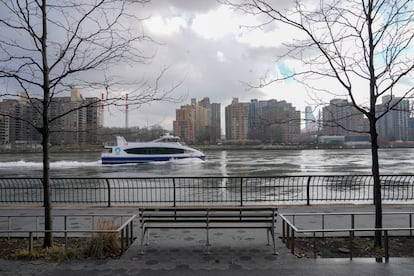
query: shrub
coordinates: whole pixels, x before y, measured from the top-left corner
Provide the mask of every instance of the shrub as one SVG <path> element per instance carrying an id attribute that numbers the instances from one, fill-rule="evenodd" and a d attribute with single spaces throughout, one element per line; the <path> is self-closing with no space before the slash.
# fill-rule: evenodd
<path id="1" fill-rule="evenodd" d="M 31 260 L 42 259 L 47 261 L 56 262 L 60 262 L 67 261 L 75 259 L 79 259 L 81 256 L 80 252 L 74 248 L 70 248 L 66 249 L 61 247 L 53 247 L 49 248 L 39 248 L 33 249 L 32 253 L 29 252 L 29 250 L 25 249 L 20 250 L 16 253 L 9 256 L 10 259 L 25 260 Z"/>
<path id="2" fill-rule="evenodd" d="M 120 255 L 121 247 L 120 237 L 119 233 L 111 232 L 105 232 L 101 233 L 94 234 L 90 239 L 85 253 L 88 256 L 97 258 L 114 257 Z M 112 219 L 111 221 L 103 220 L 98 223 L 98 230 L 115 230 L 119 227 Z"/>

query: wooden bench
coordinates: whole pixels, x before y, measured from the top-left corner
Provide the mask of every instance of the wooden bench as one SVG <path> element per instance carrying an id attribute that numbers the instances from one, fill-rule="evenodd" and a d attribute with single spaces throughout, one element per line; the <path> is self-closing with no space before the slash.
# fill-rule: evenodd
<path id="1" fill-rule="evenodd" d="M 149 229 L 163 229 L 167 228 L 176 229 L 184 228 L 191 229 L 206 229 L 206 242 L 207 254 L 209 247 L 209 229 L 225 229 L 229 228 L 238 229 L 255 229 L 259 228 L 266 229 L 268 245 L 269 245 L 269 233 L 271 237 L 273 245 L 273 254 L 277 254 L 275 242 L 275 227 L 277 215 L 277 208 L 273 206 L 253 206 L 227 207 L 204 207 L 161 207 L 157 208 L 153 207 L 139 209 L 139 216 L 141 227 L 141 254 L 144 254 L 144 239 Z"/>

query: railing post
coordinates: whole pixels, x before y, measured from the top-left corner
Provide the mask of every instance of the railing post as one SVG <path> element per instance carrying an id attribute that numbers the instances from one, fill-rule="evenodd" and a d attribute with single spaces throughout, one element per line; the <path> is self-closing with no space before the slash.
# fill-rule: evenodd
<path id="1" fill-rule="evenodd" d="M 173 180 L 173 207 L 176 207 L 176 187 L 175 178 L 171 179 Z"/>
<path id="2" fill-rule="evenodd" d="M 313 177 L 309 176 L 308 178 L 306 191 L 307 197 L 307 204 L 309 207 L 310 203 L 310 186 L 311 178 Z"/>
<path id="3" fill-rule="evenodd" d="M 291 246 L 290 233 L 290 225 L 288 224 L 286 224 L 286 245 L 289 250 Z"/>
<path id="4" fill-rule="evenodd" d="M 36 233 L 36 237 L 37 241 L 39 238 L 39 234 L 38 230 L 39 224 L 39 218 L 40 217 L 36 216 L 36 228 L 35 226 Z"/>
<path id="5" fill-rule="evenodd" d="M 64 232 L 65 248 L 65 252 L 67 249 L 67 244 L 68 240 L 67 231 L 67 217 L 65 214 L 64 219 Z"/>
<path id="6" fill-rule="evenodd" d="M 127 237 L 125 237 L 124 230 L 127 234 L 128 233 L 128 229 L 126 232 L 124 228 L 122 228 L 121 231 L 121 252 L 124 252 L 125 250 L 125 244 L 124 246 L 125 240 Z"/>
<path id="7" fill-rule="evenodd" d="M 410 232 L 410 236 L 412 236 L 412 230 L 413 232 L 412 227 L 412 213 L 410 213 L 409 216 L 409 224 Z"/>
<path id="8" fill-rule="evenodd" d="M 322 214 L 322 229 L 325 230 L 325 216 L 326 215 Z M 322 236 L 324 239 L 325 235 L 324 233 L 326 232 L 322 232 Z"/>
<path id="9" fill-rule="evenodd" d="M 11 229 L 11 216 L 8 216 L 8 238 L 10 241 L 11 235 L 10 237 Z"/>
<path id="10" fill-rule="evenodd" d="M 353 258 L 353 243 L 354 231 L 350 231 L 349 236 L 349 244 L 350 256 L 350 260 L 354 259 Z"/>
<path id="11" fill-rule="evenodd" d="M 133 242 L 134 237 L 133 236 L 133 231 L 134 225 L 133 227 L 133 222 L 131 219 L 130 226 L 130 239 L 129 244 L 130 246 Z"/>
<path id="12" fill-rule="evenodd" d="M 355 214 L 351 214 L 351 229 L 354 229 L 355 227 Z"/>
<path id="13" fill-rule="evenodd" d="M 29 234 L 29 250 L 28 248 L 29 252 L 29 256 L 32 256 L 33 252 L 33 232 L 30 231 Z"/>
<path id="14" fill-rule="evenodd" d="M 384 230 L 384 242 L 385 258 L 385 262 L 389 262 L 389 243 L 388 230 Z"/>
<path id="15" fill-rule="evenodd" d="M 110 179 L 106 178 L 107 189 L 108 197 L 108 202 L 107 206 L 110 207 L 111 207 L 111 189 L 110 185 L 109 180 Z"/>
<path id="16" fill-rule="evenodd" d="M 240 206 L 243 206 L 243 179 L 241 176 L 240 181 Z"/>
<path id="17" fill-rule="evenodd" d="M 130 237 L 129 236 L 130 232 L 129 227 L 130 226 L 129 223 L 126 225 L 125 235 L 126 233 L 125 246 L 125 250 L 124 248 L 125 252 L 129 246 L 129 241 Z"/>

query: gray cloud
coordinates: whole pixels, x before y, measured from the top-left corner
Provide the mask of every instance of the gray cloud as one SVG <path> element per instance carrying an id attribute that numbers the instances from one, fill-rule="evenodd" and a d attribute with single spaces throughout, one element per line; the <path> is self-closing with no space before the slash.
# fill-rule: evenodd
<path id="1" fill-rule="evenodd" d="M 148 3 L 148 8 L 152 11 L 159 13 L 164 13 L 170 11 L 177 10 L 183 12 L 206 12 L 211 9 L 218 7 L 220 3 L 214 0 L 203 0 L 199 1 L 199 0 L 194 1 L 180 0 L 156 0 Z"/>
<path id="2" fill-rule="evenodd" d="M 132 82 L 147 81 L 149 85 L 154 83 L 155 79 L 165 67 L 169 68 L 160 84 L 160 89 L 168 89 L 179 81 L 183 83 L 173 92 L 176 98 L 188 96 L 182 103 L 154 102 L 136 109 L 132 107 L 129 113 L 129 126 L 140 126 L 158 124 L 171 129 L 175 116 L 175 111 L 181 105 L 189 103 L 191 98 L 201 99 L 208 96 L 212 102 L 218 102 L 222 104 L 222 108 L 230 103 L 233 97 L 238 97 L 242 100 L 246 101 L 254 98 L 263 99 L 264 94 L 258 90 L 250 90 L 241 82 L 253 82 L 260 78 L 266 71 L 272 68 L 278 49 L 269 47 L 256 48 L 240 42 L 232 35 L 216 39 L 207 39 L 194 32 L 191 28 L 183 28 L 178 32 L 167 36 L 153 34 L 141 26 L 137 26 L 139 30 L 143 29 L 145 34 L 154 39 L 157 43 L 146 42 L 136 45 L 146 55 L 156 54 L 147 64 L 136 63 L 113 66 L 112 71 L 114 75 Z M 174 17 L 184 18 L 189 25 L 197 14 L 203 14 L 218 8 L 221 4 L 217 1 L 154 0 L 147 4 L 136 7 L 136 11 L 129 11 L 141 18 L 149 18 L 159 16 L 163 18 Z M 124 126 L 124 106 L 110 108 L 106 115 L 105 124 L 111 126 Z M 90 80 L 102 79 L 102 72 L 87 72 L 83 76 Z M 87 96 L 100 96 L 101 91 L 91 91 Z M 286 4 L 292 1 L 277 1 L 278 5 Z M 269 25 L 270 29 L 274 27 Z"/>
<path id="3" fill-rule="evenodd" d="M 188 28 L 182 28 L 179 32 L 169 35 L 157 35 L 148 33 L 154 40 L 160 43 L 157 47 L 156 55 L 149 65 L 138 65 L 133 68 L 122 70 L 125 74 L 156 77 L 162 67 L 170 67 L 162 82 L 165 88 L 182 80 L 182 84 L 174 92 L 176 97 L 188 96 L 183 102 L 177 103 L 156 102 L 143 106 L 136 110 L 130 111 L 130 125 L 145 125 L 160 124 L 165 127 L 172 129 L 172 122 L 175 118 L 175 110 L 182 105 L 189 103 L 192 97 L 200 100 L 204 97 L 209 97 L 211 101 L 221 103 L 223 111 L 225 106 L 231 103 L 232 98 L 237 97 L 245 101 L 256 98 L 263 99 L 263 93 L 256 89 L 248 89 L 244 82 L 257 82 L 267 70 L 272 67 L 276 58 L 278 49 L 270 47 L 252 47 L 237 41 L 236 37 L 230 36 L 219 39 L 205 39 Z M 153 16 L 162 16 L 166 19 L 166 14 L 173 16 L 188 12 L 207 12 L 211 9 L 217 8 L 219 4 L 215 1 L 153 1 L 149 6 L 148 12 Z M 116 115 L 120 112 L 116 112 L 111 116 L 107 116 L 107 125 L 115 125 L 119 122 Z"/>
<path id="4" fill-rule="evenodd" d="M 233 39 L 224 40 L 208 40 L 201 37 L 187 29 L 163 40 L 164 45 L 158 47 L 157 53 L 150 65 L 141 65 L 134 68 L 134 72 L 144 72 L 148 76 L 157 74 L 161 68 L 168 66 L 169 68 L 162 82 L 165 88 L 178 81 L 183 81 L 174 93 L 177 97 L 188 96 L 183 103 L 152 103 L 137 110 L 129 112 L 137 119 L 145 118 L 143 124 L 160 124 L 172 129 L 172 122 L 175 117 L 175 110 L 182 105 L 189 103 L 192 97 L 200 100 L 204 97 L 209 97 L 211 101 L 221 103 L 223 107 L 231 102 L 233 97 L 248 98 L 259 98 L 263 95 L 257 90 L 249 90 L 241 81 L 249 81 L 257 79 L 262 72 L 260 62 L 270 60 L 263 57 L 255 57 L 253 52 Z M 216 55 L 222 52 L 222 60 Z"/>

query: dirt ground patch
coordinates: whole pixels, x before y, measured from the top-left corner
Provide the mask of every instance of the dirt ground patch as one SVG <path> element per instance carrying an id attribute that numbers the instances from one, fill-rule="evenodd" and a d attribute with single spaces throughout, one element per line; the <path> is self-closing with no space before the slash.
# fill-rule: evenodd
<path id="1" fill-rule="evenodd" d="M 295 243 L 295 254 L 297 257 L 314 258 L 314 246 L 316 249 L 316 257 L 323 258 L 349 258 L 350 254 L 350 245 L 348 237 L 318 237 L 314 242 L 314 238 L 296 238 Z M 414 237 L 389 237 L 389 257 L 414 257 Z M 383 248 L 378 254 L 374 249 L 374 242 L 372 237 L 354 237 L 352 245 L 352 257 L 371 257 L 384 256 L 384 252 Z"/>
<path id="2" fill-rule="evenodd" d="M 41 259 L 49 261 L 58 261 L 68 259 L 86 259 L 91 258 L 91 238 L 68 238 L 66 248 L 70 250 L 65 250 L 65 238 L 54 238 L 53 241 L 55 250 L 50 253 L 46 253 L 42 251 L 43 239 L 41 238 L 33 240 L 33 251 L 36 253 L 32 256 L 27 256 L 28 252 L 29 242 L 28 238 L 0 238 L 0 259 Z M 106 254 L 102 257 L 118 258 L 122 253 L 118 248 L 117 250 L 108 255 Z M 50 256 L 60 254 L 63 252 L 67 253 L 70 252 L 70 256 L 66 255 L 62 257 Z"/>
<path id="3" fill-rule="evenodd" d="M 327 237 L 323 238 L 319 237 L 315 240 L 312 238 L 295 238 L 295 255 L 300 258 L 314 258 L 314 244 L 316 247 L 316 256 L 319 258 L 349 258 L 350 254 L 350 248 L 349 239 L 344 237 Z M 414 257 L 414 237 L 389 237 L 389 253 L 390 257 Z M 28 238 L 0 238 L 0 259 L 12 259 L 20 252 L 28 249 Z M 353 253 L 353 257 L 374 257 L 378 256 L 375 251 L 373 245 L 374 245 L 373 238 L 369 237 L 354 237 L 352 245 Z M 87 259 L 91 257 L 86 253 L 88 245 L 87 239 L 83 238 L 69 238 L 67 247 L 75 250 L 79 253 L 75 258 L 82 259 Z M 61 248 L 65 248 L 64 238 L 54 238 L 54 245 Z M 41 248 L 43 240 L 39 239 L 34 240 L 34 249 Z M 116 258 L 120 256 L 121 252 L 111 257 Z M 382 250 L 379 256 L 384 256 L 384 251 Z"/>

